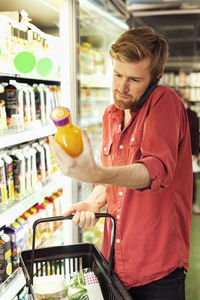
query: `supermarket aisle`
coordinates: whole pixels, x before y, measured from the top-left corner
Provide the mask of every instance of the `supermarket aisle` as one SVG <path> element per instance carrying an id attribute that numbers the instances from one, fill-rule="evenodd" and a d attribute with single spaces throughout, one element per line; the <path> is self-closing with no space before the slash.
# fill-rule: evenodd
<path id="1" fill-rule="evenodd" d="M 191 242 L 190 263 L 190 267 L 189 271 L 187 275 L 186 284 L 186 300 L 200 300 L 200 215 L 193 215 L 192 218 Z M 198 177 L 197 192 L 197 196 L 199 205 L 200 207 L 200 174 Z"/>

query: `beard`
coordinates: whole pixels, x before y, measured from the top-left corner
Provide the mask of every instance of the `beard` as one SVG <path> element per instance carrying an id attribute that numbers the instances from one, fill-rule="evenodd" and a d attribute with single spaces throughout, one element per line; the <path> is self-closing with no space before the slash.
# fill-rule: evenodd
<path id="1" fill-rule="evenodd" d="M 137 102 L 139 101 L 135 100 L 134 100 L 133 96 L 127 94 L 123 94 L 118 91 L 119 90 L 114 90 L 113 94 L 114 102 L 115 105 L 118 109 L 123 110 L 128 109 L 132 109 L 136 107 L 137 106 Z M 127 97 L 126 100 L 120 99 L 120 94 L 121 96 L 125 96 Z"/>

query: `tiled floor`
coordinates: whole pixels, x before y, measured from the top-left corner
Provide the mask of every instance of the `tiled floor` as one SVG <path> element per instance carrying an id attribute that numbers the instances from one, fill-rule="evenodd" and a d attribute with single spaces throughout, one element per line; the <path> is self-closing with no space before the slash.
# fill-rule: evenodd
<path id="1" fill-rule="evenodd" d="M 200 215 L 193 215 L 192 218 L 191 240 L 190 262 L 189 272 L 188 273 L 186 279 L 186 300 L 200 300 Z M 200 174 L 198 174 L 197 185 L 197 197 L 199 206 L 200 208 Z"/>

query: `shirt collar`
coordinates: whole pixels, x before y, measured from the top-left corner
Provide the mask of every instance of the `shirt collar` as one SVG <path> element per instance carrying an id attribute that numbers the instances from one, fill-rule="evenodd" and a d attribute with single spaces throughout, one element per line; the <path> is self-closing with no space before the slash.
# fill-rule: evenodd
<path id="1" fill-rule="evenodd" d="M 118 109 L 113 103 L 110 107 L 109 112 L 111 115 L 111 117 L 116 118 L 121 118 L 119 119 L 123 118 L 123 110 Z M 132 118 L 136 118 L 135 117 L 139 111 L 141 109 L 139 108 L 134 108 L 130 110 Z"/>

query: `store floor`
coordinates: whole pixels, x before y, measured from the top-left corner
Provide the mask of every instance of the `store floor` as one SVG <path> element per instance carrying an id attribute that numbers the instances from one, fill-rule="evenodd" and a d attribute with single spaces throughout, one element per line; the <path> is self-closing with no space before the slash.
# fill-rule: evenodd
<path id="1" fill-rule="evenodd" d="M 190 262 L 189 272 L 188 273 L 186 279 L 186 300 L 200 300 L 200 215 L 193 215 L 192 218 L 191 240 Z M 199 174 L 197 181 L 197 197 L 199 206 L 200 208 L 200 176 Z"/>

